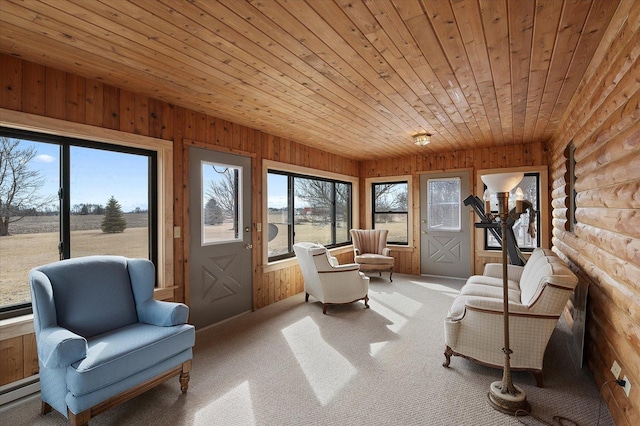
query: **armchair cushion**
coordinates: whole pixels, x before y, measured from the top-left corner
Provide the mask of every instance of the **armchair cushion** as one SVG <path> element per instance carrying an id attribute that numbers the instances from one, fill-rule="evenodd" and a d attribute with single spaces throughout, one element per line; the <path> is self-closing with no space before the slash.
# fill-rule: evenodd
<path id="1" fill-rule="evenodd" d="M 67 371 L 66 377 L 68 389 L 76 396 L 87 394 L 122 380 L 148 367 L 159 363 L 181 352 L 194 344 L 194 335 L 191 330 L 191 326 L 185 325 L 175 327 L 159 327 L 147 324 L 134 324 L 88 339 L 87 357 L 73 364 Z"/>

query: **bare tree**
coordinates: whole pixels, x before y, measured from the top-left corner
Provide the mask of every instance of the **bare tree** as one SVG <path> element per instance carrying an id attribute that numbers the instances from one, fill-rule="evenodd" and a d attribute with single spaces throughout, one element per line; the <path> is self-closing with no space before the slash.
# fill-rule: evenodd
<path id="1" fill-rule="evenodd" d="M 25 217 L 25 211 L 40 211 L 55 199 L 55 195 L 45 196 L 38 193 L 39 189 L 43 186 L 45 180 L 40 174 L 40 170 L 30 170 L 29 163 L 36 157 L 37 152 L 34 146 L 21 149 L 20 140 L 1 137 L 0 142 L 0 236 L 9 236 L 9 225 Z"/>
<path id="2" fill-rule="evenodd" d="M 225 218 L 234 218 L 236 214 L 236 196 L 238 181 L 237 169 L 226 168 L 223 172 L 216 170 L 216 172 L 222 174 L 222 179 L 218 180 L 211 180 L 205 194 L 208 199 L 214 199 L 218 206 L 221 208 Z"/>

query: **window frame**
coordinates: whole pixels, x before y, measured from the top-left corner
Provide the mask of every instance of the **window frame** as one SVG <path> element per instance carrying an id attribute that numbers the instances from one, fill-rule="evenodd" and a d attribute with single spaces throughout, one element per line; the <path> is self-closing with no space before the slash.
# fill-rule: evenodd
<path id="1" fill-rule="evenodd" d="M 294 218 L 296 209 L 295 198 L 295 191 L 290 189 L 295 187 L 295 178 L 320 181 L 330 183 L 333 187 L 332 191 L 331 224 L 331 243 L 324 246 L 328 248 L 336 248 L 352 244 L 350 234 L 346 242 L 336 242 L 337 238 L 337 234 L 336 230 L 337 222 L 336 195 L 336 184 L 346 184 L 351 186 L 348 202 L 351 208 L 353 204 L 353 187 L 350 182 L 333 179 L 290 172 L 285 172 L 280 170 L 268 169 L 266 175 L 273 174 L 284 176 L 287 178 L 287 205 L 291 207 L 289 217 L 292 211 Z M 288 252 L 273 256 L 268 256 L 268 261 L 273 262 L 290 258 L 295 257 L 293 246 L 295 242 L 295 219 L 290 217 L 290 221 L 292 225 L 288 228 L 288 233 L 287 237 L 288 243 Z M 353 215 L 351 211 L 348 228 L 352 228 L 352 219 Z"/>
<path id="2" fill-rule="evenodd" d="M 549 194 L 548 165 L 542 165 L 540 166 L 528 166 L 508 168 L 478 169 L 475 172 L 475 194 L 482 200 L 484 189 L 484 183 L 481 178 L 482 175 L 500 173 L 522 172 L 525 173 L 535 172 L 539 173 L 539 199 L 540 207 L 537 218 L 539 225 L 539 246 L 545 248 L 550 248 L 550 222 L 549 217 L 550 213 Z M 496 253 L 500 249 L 485 249 L 485 244 L 484 229 L 476 228 L 475 240 L 476 254 L 477 259 L 488 258 L 495 259 Z M 530 254 L 525 252 L 523 253 L 527 256 Z"/>
<path id="3" fill-rule="evenodd" d="M 123 147 L 153 152 L 156 156 L 156 170 L 154 183 L 157 201 L 154 215 L 151 215 L 152 206 L 149 206 L 150 213 L 150 222 L 155 217 L 157 238 L 155 242 L 155 249 L 153 254 L 157 265 L 156 272 L 157 286 L 154 292 L 154 298 L 165 300 L 174 299 L 173 233 L 173 145 L 170 141 L 83 124 L 10 110 L 0 109 L 0 126 L 9 131 L 23 131 L 42 135 L 47 138 L 54 139 L 59 138 L 72 139 L 94 144 L 102 149 L 107 145 Z M 29 314 L 24 308 L 7 314 L 2 318 L 13 318 Z"/>
<path id="4" fill-rule="evenodd" d="M 411 175 L 395 175 L 382 177 L 365 178 L 365 204 L 366 208 L 365 215 L 365 222 L 364 226 L 368 229 L 373 229 L 372 217 L 372 204 L 373 200 L 372 183 L 383 183 L 406 182 L 408 186 L 407 191 L 407 204 L 408 210 L 407 225 L 408 229 L 407 244 L 396 244 L 388 243 L 388 246 L 394 247 L 395 251 L 413 251 L 414 247 L 414 230 L 420 225 L 414 222 L 414 211 L 415 207 L 413 202 L 414 196 L 418 198 L 418 194 L 414 194 L 414 187 L 418 188 L 420 185 L 414 185 L 414 177 Z"/>
<path id="5" fill-rule="evenodd" d="M 262 198 L 262 223 L 259 224 L 259 231 L 263 232 L 262 245 L 263 271 L 266 272 L 280 267 L 284 264 L 295 261 L 295 254 L 277 259 L 269 258 L 268 249 L 268 239 L 266 236 L 269 221 L 268 216 L 268 186 L 267 188 L 268 174 L 271 172 L 286 175 L 297 175 L 303 178 L 308 178 L 346 183 L 351 185 L 351 198 L 350 202 L 351 216 L 351 228 L 355 228 L 359 226 L 359 204 L 358 200 L 359 188 L 359 181 L 357 177 L 314 169 L 270 160 L 263 160 L 262 169 L 262 190 L 264 195 Z M 349 234 L 349 242 L 328 247 L 333 250 L 348 250 L 348 247 L 352 245 Z M 290 242 L 292 237 L 290 234 L 288 238 Z"/>
<path id="6" fill-rule="evenodd" d="M 540 184 L 541 178 L 540 173 L 536 172 L 525 172 L 523 177 L 531 176 L 535 176 L 536 180 L 537 192 L 538 190 L 537 205 L 534 206 L 534 208 L 538 213 L 536 220 L 537 224 L 536 235 L 536 239 L 537 247 L 541 247 L 541 224 L 539 216 L 541 200 L 541 196 L 542 196 Z M 484 249 L 488 251 L 500 251 L 502 247 L 498 246 L 489 246 L 489 232 L 485 227 L 484 232 Z M 528 247 L 520 247 L 518 244 L 518 249 L 523 253 L 529 253 L 533 252 L 534 248 Z M 497 211 L 492 211 L 493 214 L 497 214 Z M 484 189 L 487 189 L 486 185 L 484 185 Z"/>
<path id="7" fill-rule="evenodd" d="M 376 215 L 385 214 L 401 214 L 406 215 L 406 222 L 407 226 L 406 232 L 407 238 L 406 242 L 388 240 L 387 243 L 389 245 L 408 246 L 410 237 L 409 205 L 410 195 L 410 185 L 408 180 L 400 180 L 396 181 L 372 181 L 369 186 L 371 195 L 371 213 L 370 217 L 372 229 L 376 229 L 375 224 L 377 223 L 375 219 Z M 374 198 L 375 191 L 375 187 L 379 185 L 387 185 L 390 184 L 403 184 L 407 185 L 407 211 L 395 210 L 383 212 L 378 212 L 376 209 L 375 196 Z"/>

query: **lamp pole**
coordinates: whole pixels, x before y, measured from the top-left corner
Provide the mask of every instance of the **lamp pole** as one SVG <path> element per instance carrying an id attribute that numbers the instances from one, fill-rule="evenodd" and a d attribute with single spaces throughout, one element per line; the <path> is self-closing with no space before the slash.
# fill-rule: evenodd
<path id="1" fill-rule="evenodd" d="M 503 288 L 503 313 L 504 335 L 504 346 L 502 350 L 504 353 L 504 364 L 502 381 L 497 381 L 492 383 L 488 395 L 489 402 L 493 408 L 499 411 L 513 415 L 524 415 L 529 414 L 531 409 L 529 404 L 526 399 L 526 395 L 520 387 L 514 385 L 511 378 L 510 359 L 511 351 L 509 341 L 509 309 L 507 243 L 507 222 L 509 214 L 508 202 L 509 196 L 509 192 L 497 192 L 498 208 L 498 215 L 501 221 L 502 239 L 502 266 Z"/>

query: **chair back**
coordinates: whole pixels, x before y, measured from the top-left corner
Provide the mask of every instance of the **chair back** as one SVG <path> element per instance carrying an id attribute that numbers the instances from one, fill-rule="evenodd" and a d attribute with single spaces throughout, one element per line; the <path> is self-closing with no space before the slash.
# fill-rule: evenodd
<path id="1" fill-rule="evenodd" d="M 353 229 L 350 231 L 354 247 L 358 254 L 364 254 L 368 253 L 377 254 L 383 254 L 383 250 L 387 247 L 387 242 L 388 230 L 384 229 Z"/>
<path id="2" fill-rule="evenodd" d="M 37 309 L 54 309 L 58 325 L 86 338 L 138 322 L 134 297 L 126 259 L 120 256 L 89 256 L 64 260 L 39 267 L 33 270 L 43 272 L 47 279 L 38 278 L 39 274 L 32 274 L 32 286 L 39 286 L 44 288 L 31 290 L 34 298 L 47 294 L 52 295 L 52 300 L 34 302 L 34 316 L 38 315 Z M 50 286 L 50 291 L 45 287 Z"/>

